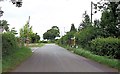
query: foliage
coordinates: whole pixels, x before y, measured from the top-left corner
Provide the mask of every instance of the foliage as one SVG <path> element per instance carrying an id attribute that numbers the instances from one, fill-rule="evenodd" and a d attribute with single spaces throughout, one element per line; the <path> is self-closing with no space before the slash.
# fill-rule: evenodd
<path id="1" fill-rule="evenodd" d="M 17 49 L 18 51 L 18 45 L 16 37 L 14 36 L 15 35 L 10 32 L 6 32 L 8 33 L 3 33 L 2 36 L 2 56 L 7 56 L 14 53 Z"/>
<path id="2" fill-rule="evenodd" d="M 11 33 L 15 35 L 18 34 L 16 30 L 15 31 L 15 27 L 13 27 L 10 31 Z"/>
<path id="3" fill-rule="evenodd" d="M 93 60 L 102 64 L 108 65 L 108 66 L 119 69 L 120 65 L 118 64 L 119 62 L 119 60 L 113 59 L 108 58 L 108 57 L 96 55 L 91 52 L 81 48 L 76 49 L 72 50 L 75 51 L 73 52 L 79 55 Z"/>
<path id="4" fill-rule="evenodd" d="M 85 11 L 84 15 L 83 13 L 84 18 L 82 22 L 79 26 L 78 30 L 80 30 L 87 27 L 91 26 L 90 18 L 86 11 Z"/>
<path id="5" fill-rule="evenodd" d="M 21 1 L 23 0 L 8 0 L 11 2 L 17 6 L 15 7 L 21 7 L 23 2 Z M 0 0 L 0 2 L 2 1 L 6 1 L 4 0 Z"/>
<path id="6" fill-rule="evenodd" d="M 108 37 L 110 38 L 98 38 L 94 40 L 91 41 L 91 51 L 95 53 L 96 54 L 103 56 L 109 56 L 115 58 L 120 58 L 120 39 L 116 38 Z"/>
<path id="7" fill-rule="evenodd" d="M 65 35 L 61 37 L 57 42 L 58 44 L 63 45 L 67 45 L 68 43 L 68 39 L 67 35 Z"/>
<path id="8" fill-rule="evenodd" d="M 58 41 L 57 43 L 60 44 L 66 45 L 70 45 L 71 43 L 71 38 L 74 38 L 75 34 L 77 31 L 75 28 L 74 24 L 71 24 L 71 28 L 70 31 L 65 34 L 67 35 L 62 36 Z"/>
<path id="9" fill-rule="evenodd" d="M 100 20 L 96 19 L 94 21 L 94 25 L 93 26 L 97 28 L 101 28 L 100 25 L 101 21 L 100 23 Z"/>
<path id="10" fill-rule="evenodd" d="M 96 2 L 98 3 L 93 5 L 95 5 L 95 9 L 99 9 L 99 11 L 102 11 L 101 24 L 100 25 L 102 29 L 103 27 L 103 31 L 104 29 L 107 33 L 108 31 L 109 36 L 114 36 L 119 37 L 120 35 L 120 25 L 119 27 L 120 21 L 120 9 L 118 7 L 120 4 L 120 2 L 113 2 L 101 0 L 100 2 Z"/>
<path id="11" fill-rule="evenodd" d="M 31 36 L 31 43 L 38 43 L 40 39 L 40 37 L 41 36 L 37 35 L 37 33 L 32 33 L 34 34 L 31 34 L 30 38 Z"/>
<path id="12" fill-rule="evenodd" d="M 20 37 L 25 43 L 28 38 L 32 43 L 39 42 L 40 38 L 40 36 L 36 33 L 33 32 L 32 28 L 33 27 L 28 24 L 30 23 L 26 23 L 23 28 L 20 29 Z"/>
<path id="13" fill-rule="evenodd" d="M 63 45 L 59 45 L 74 53 L 87 58 L 93 60 L 102 64 L 104 64 L 114 68 L 119 69 L 120 67 L 119 60 L 115 59 L 111 59 L 107 57 L 98 55 L 95 54 L 90 51 L 86 50 L 82 48 L 72 48 L 68 46 Z"/>
<path id="14" fill-rule="evenodd" d="M 27 46 L 29 47 L 40 47 L 44 46 L 44 43 L 32 43 Z"/>
<path id="15" fill-rule="evenodd" d="M 60 36 L 59 33 L 60 35 L 59 28 L 57 26 L 53 26 L 50 30 L 46 30 L 48 31 L 43 34 L 43 39 L 51 40 L 55 40 L 55 38 Z"/>
<path id="16" fill-rule="evenodd" d="M 30 24 L 26 23 L 23 28 L 20 29 L 20 37 L 25 38 L 29 37 L 32 33 L 33 34 L 32 28 L 33 27 L 28 25 Z"/>
<path id="17" fill-rule="evenodd" d="M 20 64 L 22 63 L 20 62 L 22 62 L 30 56 L 32 55 L 31 49 L 30 49 L 26 47 L 20 47 L 22 48 L 18 48 L 18 50 L 14 53 L 13 53 L 8 56 L 7 56 L 2 59 L 2 71 L 4 72 L 8 72 L 13 69 Z"/>
<path id="18" fill-rule="evenodd" d="M 0 27 L 2 27 L 2 33 L 5 29 L 5 31 L 9 31 L 9 26 L 8 28 L 9 25 L 7 21 L 5 20 L 0 20 Z"/>
<path id="19" fill-rule="evenodd" d="M 105 11 L 102 13 L 101 20 L 100 27 L 110 35 L 107 36 L 114 36 L 118 37 L 120 33 L 120 27 L 119 29 L 118 24 L 115 24 L 115 20 L 116 21 L 111 12 L 107 11 Z"/>
<path id="20" fill-rule="evenodd" d="M 85 28 L 75 34 L 76 42 L 76 44 L 82 46 L 83 48 L 88 46 L 91 40 L 101 36 L 102 34 L 100 31 L 100 29 L 93 27 L 89 27 Z"/>
<path id="21" fill-rule="evenodd" d="M 42 40 L 42 41 L 39 42 L 41 43 L 48 43 L 48 41 L 46 41 Z"/>
<path id="22" fill-rule="evenodd" d="M 71 24 L 71 26 L 70 33 L 72 31 L 76 32 L 77 31 L 74 25 L 75 24 Z"/>

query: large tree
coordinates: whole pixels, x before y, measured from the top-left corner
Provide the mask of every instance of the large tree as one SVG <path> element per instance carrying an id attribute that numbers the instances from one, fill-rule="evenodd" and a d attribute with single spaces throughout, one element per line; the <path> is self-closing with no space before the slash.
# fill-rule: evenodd
<path id="1" fill-rule="evenodd" d="M 107 36 L 112 36 L 119 37 L 120 35 L 120 9 L 119 4 L 120 6 L 120 1 L 118 2 L 113 1 L 115 2 L 113 2 L 101 0 L 100 2 L 96 2 L 98 3 L 93 5 L 97 6 L 95 8 L 100 11 L 102 11 L 101 22 L 100 27 L 104 30 L 110 35 Z"/>
<path id="2" fill-rule="evenodd" d="M 53 26 L 51 29 L 47 30 L 48 31 L 43 34 L 43 39 L 52 40 L 56 39 L 55 38 L 60 36 L 59 33 L 60 35 L 59 28 L 57 26 Z"/>

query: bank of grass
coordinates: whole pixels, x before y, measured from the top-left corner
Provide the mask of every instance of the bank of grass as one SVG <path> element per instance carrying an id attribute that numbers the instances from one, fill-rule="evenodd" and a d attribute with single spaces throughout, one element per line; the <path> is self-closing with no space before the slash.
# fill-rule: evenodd
<path id="1" fill-rule="evenodd" d="M 33 44 L 29 44 L 28 47 L 40 47 L 44 46 L 45 43 L 31 43 Z"/>
<path id="2" fill-rule="evenodd" d="M 108 66 L 113 68 L 120 69 L 120 61 L 116 59 L 111 59 L 107 57 L 103 56 L 96 55 L 89 51 L 82 48 L 72 48 L 68 46 L 61 46 L 63 47 L 70 51 L 74 52 L 74 53 L 87 58 L 93 60 L 102 64 L 104 64 Z"/>
<path id="3" fill-rule="evenodd" d="M 8 56 L 2 58 L 2 72 L 8 72 L 15 68 L 16 67 L 29 57 L 32 55 L 31 49 L 26 47 L 22 47 L 20 48 L 14 53 Z"/>

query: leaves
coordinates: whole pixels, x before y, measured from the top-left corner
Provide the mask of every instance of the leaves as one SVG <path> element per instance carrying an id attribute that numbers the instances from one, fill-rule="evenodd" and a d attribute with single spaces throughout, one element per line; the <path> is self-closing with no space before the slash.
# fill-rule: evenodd
<path id="1" fill-rule="evenodd" d="M 0 26 L 1 26 L 3 30 L 2 31 L 3 31 L 6 30 L 4 31 L 9 31 L 9 25 L 7 21 L 5 20 L 0 20 Z"/>
<path id="2" fill-rule="evenodd" d="M 78 30 L 83 29 L 87 27 L 92 25 L 90 19 L 90 18 L 86 11 L 85 11 L 84 15 L 83 13 L 84 19 L 80 25 L 79 26 Z"/>
<path id="3" fill-rule="evenodd" d="M 71 24 L 71 26 L 70 33 L 72 31 L 76 32 L 77 31 L 74 25 L 75 24 Z"/>
<path id="4" fill-rule="evenodd" d="M 51 29 L 47 30 L 48 31 L 43 34 L 43 39 L 52 40 L 56 39 L 55 38 L 60 36 L 59 33 L 60 35 L 59 28 L 57 26 L 53 26 Z"/>
<path id="5" fill-rule="evenodd" d="M 116 38 L 109 37 L 107 38 L 98 38 L 94 40 L 91 41 L 91 51 L 95 53 L 96 54 L 104 56 L 108 56 L 116 58 L 120 58 L 119 54 L 120 54 L 119 50 L 120 50 L 119 46 L 120 44 L 120 39 Z"/>
<path id="6" fill-rule="evenodd" d="M 38 33 L 33 33 L 32 26 L 29 25 L 29 23 L 27 23 L 23 26 L 24 27 L 20 29 L 20 38 L 24 39 L 26 41 L 27 38 L 29 38 L 29 39 L 32 43 L 37 42 L 40 40 L 40 36 L 36 34 Z"/>

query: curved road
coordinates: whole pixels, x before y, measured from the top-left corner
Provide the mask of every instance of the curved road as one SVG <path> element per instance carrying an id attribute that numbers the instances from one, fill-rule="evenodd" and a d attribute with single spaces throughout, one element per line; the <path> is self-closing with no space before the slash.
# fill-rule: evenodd
<path id="1" fill-rule="evenodd" d="M 73 52 L 70 52 L 67 50 L 54 44 L 46 44 L 46 45 L 40 48 L 38 48 L 35 50 L 34 51 L 32 56 L 20 65 L 14 70 L 12 71 L 15 72 L 117 72 L 117 70 L 112 68 L 110 68 L 106 66 L 100 64 L 91 60 L 85 58 L 72 53 Z"/>

